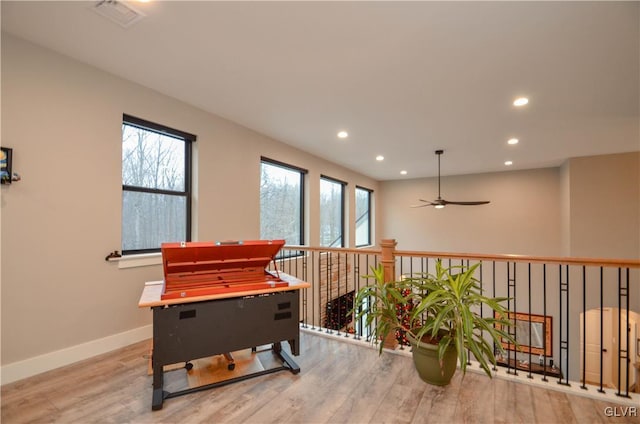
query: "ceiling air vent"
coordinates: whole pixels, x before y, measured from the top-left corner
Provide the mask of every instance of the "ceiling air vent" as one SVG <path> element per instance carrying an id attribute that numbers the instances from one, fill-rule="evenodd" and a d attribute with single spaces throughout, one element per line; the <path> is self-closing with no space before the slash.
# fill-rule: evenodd
<path id="1" fill-rule="evenodd" d="M 103 0 L 96 3 L 92 10 L 96 11 L 99 14 L 107 18 L 126 29 L 146 16 L 140 12 L 122 2 L 114 0 Z"/>

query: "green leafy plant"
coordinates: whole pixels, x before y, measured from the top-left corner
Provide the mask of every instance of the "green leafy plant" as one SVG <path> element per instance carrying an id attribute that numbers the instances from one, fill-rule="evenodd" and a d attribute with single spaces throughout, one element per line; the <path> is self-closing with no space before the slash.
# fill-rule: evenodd
<path id="1" fill-rule="evenodd" d="M 464 374 L 468 361 L 468 352 L 472 353 L 487 375 L 491 376 L 489 364 L 495 365 L 494 345 L 504 353 L 501 343 L 503 339 L 515 345 L 517 341 L 505 330 L 514 323 L 504 317 L 508 316 L 507 311 L 502 304 L 508 299 L 503 297 L 491 298 L 483 295 L 475 273 L 480 263 L 469 266 L 453 266 L 446 269 L 438 259 L 435 266 L 435 273 L 423 274 L 406 278 L 400 281 L 385 281 L 383 267 L 372 268 L 372 274 L 365 277 L 373 279 L 374 283 L 360 289 L 355 296 L 354 311 L 356 320 L 363 319 L 375 340 L 385 339 L 390 334 L 398 330 L 406 332 L 414 339 L 424 343 L 438 345 L 438 357 L 441 362 L 446 351 L 452 346 L 456 348 L 459 364 Z M 492 311 L 491 316 L 487 317 L 479 315 L 480 308 L 484 305 Z M 383 346 L 381 342 L 378 352 L 382 353 Z"/>

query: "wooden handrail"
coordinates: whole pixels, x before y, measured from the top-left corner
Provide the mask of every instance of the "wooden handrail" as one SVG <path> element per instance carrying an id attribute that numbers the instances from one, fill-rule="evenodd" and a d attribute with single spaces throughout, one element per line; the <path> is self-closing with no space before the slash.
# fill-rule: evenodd
<path id="1" fill-rule="evenodd" d="M 381 255 L 381 249 L 361 248 L 347 248 L 325 247 L 299 246 L 300 245 L 285 245 L 282 250 L 300 250 L 305 251 L 328 252 L 349 253 L 364 254 Z"/>
<path id="2" fill-rule="evenodd" d="M 626 259 L 593 258 L 575 257 L 530 256 L 528 255 L 504 254 L 453 253 L 449 252 L 400 251 L 396 249 L 395 254 L 398 256 L 408 256 L 419 257 L 482 260 L 506 262 L 515 262 L 538 263 L 567 265 L 590 266 L 614 267 L 629 268 L 640 268 L 640 260 Z"/>
<path id="3" fill-rule="evenodd" d="M 640 260 L 628 259 L 595 258 L 575 257 L 541 256 L 537 256 L 510 254 L 489 254 L 422 251 L 396 250 L 394 252 L 395 256 L 402 256 L 449 259 L 487 260 L 488 261 L 538 263 L 585 266 L 597 266 L 623 268 L 640 269 Z M 374 249 L 368 248 L 364 249 L 300 246 L 286 245 L 283 249 L 292 250 L 364 254 L 381 255 L 381 249 Z"/>

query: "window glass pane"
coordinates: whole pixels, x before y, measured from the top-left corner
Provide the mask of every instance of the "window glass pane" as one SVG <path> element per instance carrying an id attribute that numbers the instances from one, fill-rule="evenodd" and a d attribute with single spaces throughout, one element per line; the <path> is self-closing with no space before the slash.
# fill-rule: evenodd
<path id="1" fill-rule="evenodd" d="M 123 123 L 122 166 L 122 176 L 124 185 L 157 189 L 185 192 L 185 142 L 186 141 L 155 132 L 129 125 Z"/>
<path id="2" fill-rule="evenodd" d="M 262 161 L 261 172 L 261 184 L 260 197 L 261 229 L 260 238 L 265 239 L 284 239 L 287 245 L 303 245 L 301 213 L 302 201 L 302 188 L 303 174 L 299 171 Z"/>
<path id="3" fill-rule="evenodd" d="M 122 228 L 122 250 L 158 249 L 163 242 L 176 242 L 185 241 L 186 227 L 186 196 L 169 195 L 131 191 L 123 191 Z"/>
<path id="4" fill-rule="evenodd" d="M 320 245 L 330 247 L 343 247 L 343 236 L 342 232 L 343 228 L 343 185 L 337 182 L 321 178 L 320 183 Z"/>
<path id="5" fill-rule="evenodd" d="M 359 188 L 356 188 L 355 193 L 355 201 L 356 203 L 355 207 L 356 223 L 355 221 L 356 229 L 356 246 L 363 246 L 371 244 L 370 229 L 370 200 L 371 192 L 367 190 Z"/>

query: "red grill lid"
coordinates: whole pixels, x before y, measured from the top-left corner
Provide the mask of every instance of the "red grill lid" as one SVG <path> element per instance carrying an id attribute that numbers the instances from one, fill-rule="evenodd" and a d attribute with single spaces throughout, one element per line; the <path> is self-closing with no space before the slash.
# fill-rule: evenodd
<path id="1" fill-rule="evenodd" d="M 167 282 L 172 280 L 172 275 L 194 272 L 201 273 L 221 271 L 231 269 L 254 268 L 259 267 L 266 268 L 285 244 L 285 240 L 249 240 L 247 241 L 201 242 L 166 243 L 161 244 L 164 275 Z"/>

